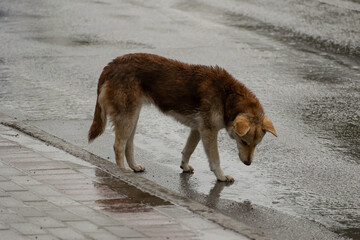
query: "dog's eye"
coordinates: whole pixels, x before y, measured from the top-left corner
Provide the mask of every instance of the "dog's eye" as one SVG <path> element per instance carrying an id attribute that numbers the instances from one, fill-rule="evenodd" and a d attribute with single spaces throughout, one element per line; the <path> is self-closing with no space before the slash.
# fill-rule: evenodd
<path id="1" fill-rule="evenodd" d="M 246 143 L 248 142 L 246 142 L 243 140 L 241 140 L 242 144 L 245 146 L 249 145 Z"/>

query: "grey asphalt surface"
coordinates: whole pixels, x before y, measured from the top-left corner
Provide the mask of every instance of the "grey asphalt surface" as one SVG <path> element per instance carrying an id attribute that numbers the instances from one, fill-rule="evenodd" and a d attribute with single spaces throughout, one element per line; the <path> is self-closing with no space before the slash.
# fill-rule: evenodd
<path id="1" fill-rule="evenodd" d="M 180 154 L 189 130 L 168 117 L 162 115 L 153 107 L 143 107 L 135 139 L 137 161 L 148 169 L 142 176 L 163 186 L 217 209 L 238 220 L 257 227 L 271 236 L 281 239 L 335 239 L 343 236 L 359 238 L 360 206 L 359 99 L 359 61 L 356 48 L 359 37 L 356 31 L 359 17 L 355 1 L 319 1 L 319 6 L 310 6 L 301 1 L 295 1 L 294 7 L 284 4 L 283 17 L 276 10 L 279 5 L 270 0 L 265 6 L 259 0 L 252 3 L 245 1 L 227 1 L 221 6 L 211 1 L 207 4 L 200 1 L 93 1 L 67 1 L 55 2 L 37 0 L 32 2 L 22 1 L 1 1 L 0 6 L 0 89 L 1 111 L 97 154 L 113 162 L 114 158 L 112 150 L 113 136 L 109 127 L 106 133 L 89 146 L 86 141 L 86 133 L 90 125 L 96 98 L 97 79 L 103 67 L 116 56 L 132 52 L 149 52 L 191 63 L 222 66 L 246 85 L 257 95 L 279 134 L 278 138 L 267 135 L 255 153 L 255 161 L 251 167 L 244 166 L 237 157 L 236 147 L 223 130 L 218 138 L 223 170 L 235 178 L 235 183 L 229 186 L 217 182 L 209 169 L 204 152 L 199 146 L 190 161 L 195 170 L 194 175 L 180 174 Z M 337 25 L 340 29 L 333 29 L 330 20 L 345 15 L 346 19 Z M 348 36 L 348 42 L 342 39 L 344 34 Z M 315 19 L 320 14 L 324 20 Z M 314 9 L 306 15 L 308 8 Z"/>

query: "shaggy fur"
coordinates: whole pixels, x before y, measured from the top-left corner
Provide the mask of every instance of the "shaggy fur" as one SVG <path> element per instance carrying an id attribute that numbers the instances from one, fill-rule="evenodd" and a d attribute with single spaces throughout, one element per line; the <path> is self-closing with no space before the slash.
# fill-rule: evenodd
<path id="1" fill-rule="evenodd" d="M 108 115 L 113 125 L 116 134 L 114 148 L 117 164 L 124 169 L 124 154 L 130 167 L 133 171 L 144 171 L 144 167 L 135 163 L 133 151 L 133 140 L 142 103 L 151 103 L 157 106 L 160 111 L 175 118 L 180 122 L 190 127 L 191 131 L 183 152 L 181 167 L 184 172 L 193 172 L 193 168 L 188 164 L 190 156 L 201 139 L 204 145 L 205 151 L 209 160 L 210 167 L 219 181 L 235 181 L 232 177 L 224 174 L 220 166 L 220 161 L 217 146 L 217 134 L 220 129 L 226 128 L 230 136 L 236 140 L 239 151 L 239 157 L 245 164 L 250 165 L 253 158 L 253 153 L 256 146 L 262 139 L 266 131 L 277 134 L 271 122 L 264 114 L 263 108 L 254 94 L 241 83 L 234 78 L 225 70 L 217 66 L 192 65 L 150 54 L 138 53 L 125 55 L 115 59 L 104 68 L 98 83 L 97 100 L 93 122 L 88 137 L 90 142 L 103 133 Z"/>

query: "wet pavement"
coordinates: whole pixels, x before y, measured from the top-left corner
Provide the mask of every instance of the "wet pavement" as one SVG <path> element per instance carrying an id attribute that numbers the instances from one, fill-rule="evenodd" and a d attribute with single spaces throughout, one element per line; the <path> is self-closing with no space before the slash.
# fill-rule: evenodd
<path id="1" fill-rule="evenodd" d="M 0 234 L 2 239 L 140 239 L 219 239 L 224 237 L 228 239 L 249 239 L 243 236 L 221 227 L 182 208 L 130 185 L 91 164 L 10 128 L 0 125 Z"/>
<path id="2" fill-rule="evenodd" d="M 360 179 L 359 152 L 360 110 L 359 33 L 359 4 L 355 1 L 325 0 L 309 2 L 300 0 L 282 1 L 216 1 L 89 1 L 85 0 L 75 3 L 71 1 L 52 2 L 44 0 L 37 0 L 30 3 L 26 1 L 1 1 L 0 6 L 0 102 L 0 110 L 113 162 L 114 158 L 112 147 L 114 137 L 109 127 L 103 136 L 89 146 L 86 141 L 86 133 L 90 125 L 96 98 L 97 79 L 103 67 L 116 56 L 131 52 L 151 52 L 187 62 L 221 66 L 249 87 L 259 98 L 279 134 L 277 139 L 267 135 L 256 151 L 253 165 L 247 168 L 238 160 L 235 144 L 229 140 L 225 132 L 220 132 L 219 149 L 225 172 L 235 177 L 235 183 L 229 186 L 218 184 L 209 169 L 203 149 L 197 148 L 191 160 L 195 175 L 182 175 L 179 167 L 182 149 L 189 130 L 159 112 L 153 107 L 143 107 L 135 139 L 137 161 L 148 169 L 141 176 L 185 196 L 218 210 L 239 221 L 252 225 L 273 237 L 282 239 L 301 238 L 302 234 L 310 234 L 306 238 L 329 239 L 344 236 L 358 240 L 360 216 Z"/>

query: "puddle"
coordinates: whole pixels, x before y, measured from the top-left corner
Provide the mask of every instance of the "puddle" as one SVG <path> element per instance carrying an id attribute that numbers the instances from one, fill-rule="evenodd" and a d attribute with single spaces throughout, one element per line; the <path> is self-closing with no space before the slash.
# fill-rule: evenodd
<path id="1" fill-rule="evenodd" d="M 110 3 L 105 2 L 101 1 L 93 1 L 93 3 L 101 5 L 109 5 Z"/>
<path id="2" fill-rule="evenodd" d="M 308 46 L 312 46 L 315 49 L 319 49 L 330 52 L 343 54 L 350 55 L 360 56 L 360 48 L 347 45 L 344 42 L 344 45 L 331 41 L 328 39 L 323 39 L 315 35 L 310 35 L 303 33 L 281 26 L 275 26 L 255 19 L 241 14 L 231 12 L 227 12 L 226 18 L 229 23 L 229 25 L 240 28 L 258 32 L 258 33 L 270 36 L 287 44 L 294 46 L 298 48 L 308 48 Z"/>
<path id="3" fill-rule="evenodd" d="M 8 12 L 1 10 L 0 11 L 0 18 L 6 17 L 9 16 Z"/>
<path id="4" fill-rule="evenodd" d="M 105 208 L 112 210 L 121 208 L 120 203 L 126 203 L 130 206 L 125 205 L 125 209 L 122 209 L 123 211 L 127 209 L 134 211 L 136 210 L 136 205 L 142 208 L 145 207 L 141 205 L 154 206 L 158 206 L 171 205 L 171 203 L 148 193 L 142 191 L 137 188 L 122 181 L 114 177 L 100 169 L 96 168 L 95 173 L 99 182 L 102 186 L 106 186 L 120 194 L 124 195 L 128 198 L 124 200 L 117 200 L 119 199 L 113 201 L 109 200 L 100 200 L 98 203 Z"/>
<path id="5" fill-rule="evenodd" d="M 5 63 L 5 59 L 4 59 L 0 57 L 0 90 L 1 96 L 0 94 L 0 99 L 3 99 L 7 97 L 8 90 L 10 86 L 9 79 L 8 67 L 7 67 Z"/>
<path id="6" fill-rule="evenodd" d="M 66 46 L 75 47 L 80 46 L 99 45 L 100 43 L 100 41 L 95 38 L 85 36 L 81 37 L 70 38 L 62 37 L 34 37 L 30 39 L 41 42 L 55 45 Z"/>
<path id="7" fill-rule="evenodd" d="M 119 15 L 114 15 L 115 18 L 122 19 L 129 19 L 136 20 L 137 18 L 137 17 L 133 15 L 121 14 L 117 14 Z"/>
<path id="8" fill-rule="evenodd" d="M 120 48 L 127 49 L 153 49 L 154 47 L 148 44 L 143 43 L 130 40 L 128 41 L 121 41 L 113 42 L 105 40 L 102 40 L 95 36 L 79 35 L 81 36 L 69 37 L 34 37 L 29 39 L 44 43 L 61 46 L 70 47 L 92 46 L 99 45 L 110 45 L 119 46 Z"/>
<path id="9" fill-rule="evenodd" d="M 304 103 L 301 114 L 304 122 L 311 128 L 310 131 L 315 132 L 322 138 L 326 140 L 326 144 L 332 151 L 336 151 L 349 156 L 354 161 L 360 164 L 360 150 L 358 146 L 360 145 L 360 115 L 360 95 L 359 80 L 349 78 L 346 73 L 342 73 L 340 69 L 335 69 L 332 67 L 326 68 L 316 64 L 304 69 L 300 70 L 304 72 L 303 80 L 314 82 L 314 84 L 320 85 L 325 91 L 320 91 L 312 96 Z"/>

